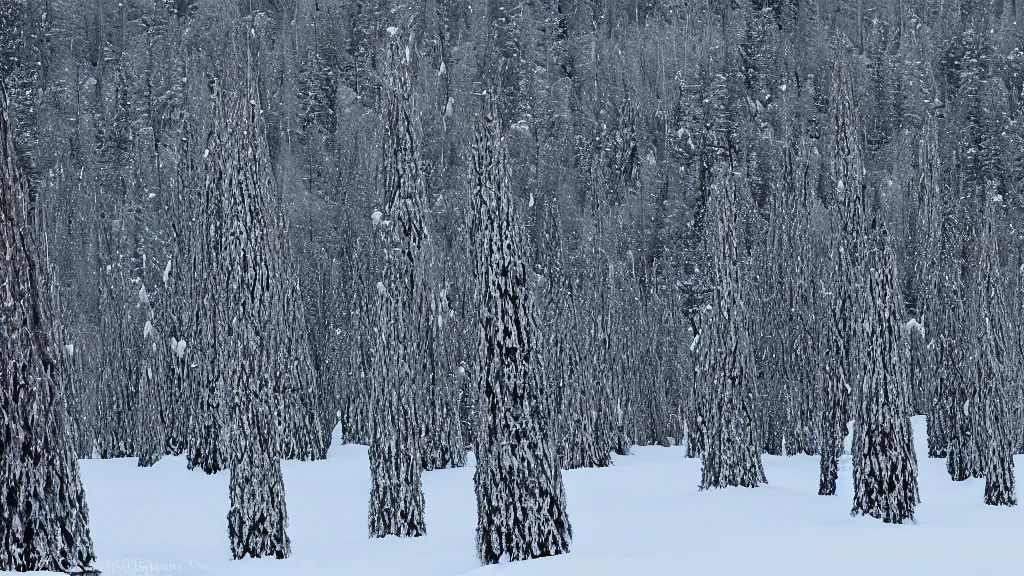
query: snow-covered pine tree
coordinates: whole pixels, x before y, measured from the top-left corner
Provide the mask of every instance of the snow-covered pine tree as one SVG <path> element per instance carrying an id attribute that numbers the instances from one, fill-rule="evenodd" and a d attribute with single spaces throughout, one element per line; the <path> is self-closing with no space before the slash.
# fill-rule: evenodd
<path id="1" fill-rule="evenodd" d="M 605 258 L 594 246 L 600 243 L 593 239 L 584 250 L 582 270 L 573 280 L 573 289 L 562 297 L 569 300 L 565 309 L 565 318 L 557 325 L 549 322 L 546 328 L 562 331 L 561 339 L 567 347 L 564 352 L 568 355 L 563 366 L 552 364 L 551 369 L 561 371 L 562 387 L 559 395 L 560 409 L 557 416 L 559 435 L 556 440 L 559 446 L 563 469 L 611 466 L 614 426 L 611 385 L 612 367 L 609 358 L 610 335 L 605 315 L 610 314 Z M 595 228 L 587 228 L 586 234 L 600 234 Z"/>
<path id="2" fill-rule="evenodd" d="M 376 284 L 377 292 L 370 378 L 370 451 L 371 485 L 368 520 L 370 537 L 417 537 L 426 533 L 421 475 L 423 464 L 423 400 L 428 392 L 430 373 L 425 343 L 431 323 L 427 267 L 430 245 L 426 226 L 424 182 L 417 150 L 411 98 L 410 49 L 401 43 L 396 32 L 388 42 L 382 97 L 383 122 L 381 198 L 387 212 L 379 218 L 384 278 Z"/>
<path id="3" fill-rule="evenodd" d="M 1009 327 L 998 256 L 998 238 L 995 233 L 994 214 L 996 199 L 993 194 L 987 194 L 984 201 L 978 250 L 979 255 L 977 295 L 973 302 L 972 328 L 975 334 L 977 350 L 975 363 L 980 399 L 980 414 L 976 420 L 979 456 L 981 460 L 981 469 L 986 479 L 984 497 L 986 504 L 1011 506 L 1016 505 L 1014 474 L 1014 438 L 1012 432 L 1011 413 L 1007 405 L 1014 360 L 1007 339 Z"/>
<path id="4" fill-rule="evenodd" d="M 867 256 L 867 295 L 862 318 L 865 340 L 859 373 L 862 379 L 855 391 L 856 400 L 854 434 L 861 436 L 854 439 L 853 470 L 854 497 L 852 515 L 869 515 L 889 523 L 901 523 L 914 518 L 914 508 L 919 501 L 916 456 L 910 419 L 911 413 L 906 351 L 903 341 L 903 303 L 898 285 L 895 258 L 887 231 L 877 223 L 873 224 L 872 247 Z"/>
<path id="5" fill-rule="evenodd" d="M 591 352 L 588 359 L 591 372 L 588 382 L 593 388 L 591 392 L 595 400 L 596 463 L 599 468 L 612 465 L 611 452 L 617 447 L 628 451 L 628 447 L 624 446 L 625 440 L 618 437 L 618 430 L 615 403 L 615 390 L 617 386 L 618 365 L 621 361 L 621 355 L 615 355 L 612 350 L 613 310 L 611 268 L 606 254 L 600 253 L 591 259 L 590 285 L 591 289 L 589 322 L 592 327 L 588 330 Z M 602 216 L 598 215 L 597 239 L 602 246 L 607 242 L 598 239 L 604 237 Z"/>
<path id="6" fill-rule="evenodd" d="M 405 287 L 396 280 L 389 291 L 385 282 L 377 282 L 379 292 L 374 313 L 374 340 L 371 344 L 372 365 L 369 374 L 369 404 L 372 408 L 369 417 L 369 447 L 371 482 L 368 522 L 369 536 L 381 538 L 391 535 L 402 537 L 418 537 L 426 533 L 421 475 L 423 467 L 421 448 L 421 423 L 417 417 L 423 390 L 416 390 L 413 386 L 427 384 L 415 381 L 416 368 L 409 357 L 410 351 L 405 346 L 416 349 L 415 343 L 409 346 L 408 336 L 411 331 L 402 309 L 405 303 L 394 295 Z"/>
<path id="7" fill-rule="evenodd" d="M 654 377 L 634 382 L 639 384 L 635 392 L 625 391 L 626 400 L 622 402 L 625 417 L 635 421 L 641 412 L 632 406 L 645 403 L 649 430 L 646 443 L 667 446 L 684 441 L 685 433 L 682 409 L 683 405 L 684 375 L 693 375 L 692 354 L 679 355 L 679 342 L 685 346 L 689 339 L 688 327 L 678 300 L 678 292 L 656 288 L 640 298 L 645 301 L 646 312 L 638 311 L 644 316 L 634 316 L 635 330 L 647 333 L 645 345 L 651 353 L 634 356 L 635 365 L 650 364 L 649 358 L 656 358 Z M 659 330 L 646 330 L 646 318 L 659 318 Z M 620 338 L 626 342 L 631 341 L 631 334 L 637 333 L 620 330 Z M 626 440 L 639 435 L 638 430 L 626 434 Z"/>
<path id="8" fill-rule="evenodd" d="M 760 455 L 761 449 L 754 403 L 754 393 L 757 376 L 749 333 L 749 320 L 743 297 L 738 249 L 739 239 L 737 183 L 734 163 L 728 146 L 727 123 L 721 122 L 713 127 L 708 145 L 710 149 L 710 177 L 707 209 L 708 223 L 706 244 L 711 265 L 710 276 L 714 285 L 714 296 L 703 320 L 697 347 L 701 369 L 698 376 L 706 379 L 703 397 L 698 399 L 704 406 L 701 412 L 706 418 L 702 431 L 704 438 L 701 489 L 721 488 L 733 486 L 754 487 L 767 482 Z"/>
<path id="9" fill-rule="evenodd" d="M 795 151 L 789 161 L 793 164 L 792 190 L 789 210 L 793 223 L 789 241 L 791 260 L 795 265 L 793 277 L 789 283 L 790 313 L 789 323 L 791 344 L 787 349 L 789 362 L 800 367 L 792 372 L 796 376 L 789 389 L 787 440 L 787 452 L 815 455 L 820 451 L 818 407 L 820 403 L 814 370 L 806 360 L 812 355 L 819 325 L 814 304 L 814 264 L 812 215 L 815 199 L 816 175 L 813 170 L 812 147 L 807 138 L 797 138 Z"/>
<path id="10" fill-rule="evenodd" d="M 864 293 L 864 264 L 866 245 L 866 197 L 861 130 L 857 124 L 857 110 L 853 80 L 844 59 L 850 41 L 844 37 L 833 45 L 834 63 L 831 84 L 831 109 L 833 134 L 830 173 L 838 214 L 836 246 L 838 307 L 836 315 L 844 348 L 843 363 L 845 374 L 845 388 L 832 383 L 826 387 L 833 392 L 855 394 L 862 377 L 857 373 L 861 368 L 860 354 L 863 341 L 860 321 Z M 828 429 L 837 432 L 844 429 L 849 414 L 830 414 L 841 420 L 829 423 Z M 849 400 L 832 399 L 833 408 L 848 407 Z"/>
<path id="11" fill-rule="evenodd" d="M 283 215 L 278 214 L 268 241 L 277 255 L 275 266 L 279 278 L 272 312 L 281 319 L 275 322 L 278 354 L 276 380 L 279 394 L 282 426 L 281 457 L 285 459 L 304 460 L 321 460 L 327 457 L 331 431 L 326 429 L 320 405 L 322 389 L 319 375 L 313 364 L 308 340 L 301 285 L 288 239 L 288 227 Z"/>
<path id="12" fill-rule="evenodd" d="M 547 386 L 533 300 L 528 284 L 527 268 L 523 258 L 522 233 L 515 212 L 503 137 L 492 94 L 485 95 L 484 114 L 477 120 L 472 157 L 474 182 L 473 209 L 475 276 L 481 303 L 479 353 L 475 373 L 482 412 L 476 452 L 477 466 L 474 478 L 478 509 L 477 554 L 484 564 L 495 564 L 502 558 L 515 561 L 567 553 L 573 532 L 565 509 L 565 494 L 551 427 L 554 414 L 553 391 Z"/>
<path id="13" fill-rule="evenodd" d="M 349 349 L 347 385 L 344 389 L 341 410 L 344 442 L 366 445 L 370 445 L 369 432 L 370 409 L 369 402 L 369 381 L 372 364 L 372 350 L 376 340 L 373 334 L 375 318 L 372 312 L 376 307 L 371 303 L 375 301 L 376 288 L 372 279 L 378 277 L 375 273 L 379 258 L 378 251 L 368 249 L 365 242 L 357 242 L 352 251 L 352 280 L 353 290 L 350 305 L 349 315 L 354 335 L 353 342 Z M 374 230 L 369 235 L 373 240 L 380 235 Z"/>
<path id="14" fill-rule="evenodd" d="M 136 455 L 138 394 L 137 381 L 138 368 L 131 340 L 129 321 L 130 310 L 128 282 L 122 263 L 117 255 L 121 222 L 112 218 L 97 225 L 106 256 L 106 264 L 101 263 L 99 273 L 99 333 L 103 344 L 100 356 L 97 383 L 97 429 L 96 448 L 100 458 L 124 458 Z"/>
<path id="15" fill-rule="evenodd" d="M 835 295 L 838 289 L 836 285 L 838 275 L 835 263 L 831 261 L 833 273 L 827 281 L 823 281 L 816 292 L 815 297 L 822 327 L 818 342 L 818 378 L 820 389 L 821 412 L 819 417 L 820 465 L 819 495 L 835 495 L 839 469 L 839 460 L 843 452 L 843 442 L 847 432 L 848 399 L 850 387 L 846 379 L 847 373 L 845 362 L 846 346 L 839 317 L 841 302 Z M 839 251 L 833 250 L 832 254 L 837 255 Z"/>
<path id="16" fill-rule="evenodd" d="M 164 422 L 162 418 L 163 411 L 164 391 L 162 387 L 166 386 L 165 368 L 168 359 L 165 353 L 165 345 L 154 324 L 155 320 L 146 289 L 143 284 L 139 295 L 145 295 L 141 300 L 139 305 L 146 319 L 141 331 L 142 341 L 139 372 L 138 397 L 136 432 L 138 436 L 136 443 L 136 449 L 139 467 L 152 466 L 162 457 L 167 443 Z M 140 337 L 137 326 L 131 336 Z"/>
<path id="17" fill-rule="evenodd" d="M 168 184 L 170 204 L 167 214 L 171 222 L 172 247 L 161 278 L 163 296 L 156 303 L 156 314 L 161 318 L 162 350 L 166 358 L 166 385 L 162 415 L 167 443 L 166 454 L 181 455 L 188 450 L 190 416 L 196 403 L 192 387 L 192 363 L 194 350 L 183 349 L 177 354 L 178 340 L 186 340 L 186 346 L 193 337 L 184 335 L 194 322 L 197 303 L 201 301 L 195 287 L 208 276 L 197 275 L 194 267 L 198 262 L 196 255 L 206 244 L 202 239 L 203 221 L 200 216 L 206 212 L 203 196 L 196 197 L 202 178 L 196 149 L 202 146 L 195 123 L 188 109 L 189 59 L 184 56 L 182 46 L 175 47 L 176 66 L 170 88 L 165 96 L 163 118 L 169 133 L 159 148 L 163 162 L 176 168 Z"/>
<path id="18" fill-rule="evenodd" d="M 939 153 L 939 140 L 938 120 L 935 113 L 930 113 L 925 121 L 918 152 L 918 226 L 921 230 L 920 257 L 916 264 L 919 292 L 917 306 L 918 319 L 923 327 L 924 343 L 921 379 L 928 403 L 926 407 L 929 457 L 946 458 L 948 439 L 945 402 L 938 389 L 938 333 L 941 304 L 938 300 L 942 276 L 943 238 L 941 180 L 941 161 Z"/>
<path id="19" fill-rule="evenodd" d="M 978 473 L 976 443 L 973 437 L 975 429 L 971 417 L 970 391 L 976 379 L 970 372 L 970 355 L 968 342 L 968 316 L 963 289 L 958 278 L 949 278 L 940 287 L 939 296 L 943 306 L 940 332 L 938 338 L 938 354 L 936 402 L 940 403 L 939 409 L 944 411 L 948 437 L 946 445 L 947 461 L 947 470 L 953 481 L 963 481 Z"/>
<path id="20" fill-rule="evenodd" d="M 695 354 L 693 379 L 691 385 L 690 413 L 687 417 L 689 457 L 696 457 L 704 452 L 707 435 L 705 430 L 710 416 L 703 411 L 708 405 L 709 383 L 701 347 L 707 320 L 707 304 L 714 290 L 713 268 L 707 248 L 709 240 L 716 233 L 708 208 L 712 191 L 713 171 L 722 152 L 721 131 L 729 132 L 730 128 L 720 126 L 727 112 L 729 95 L 727 81 L 721 59 L 711 61 L 702 68 L 699 80 L 703 87 L 698 92 L 682 87 L 680 106 L 699 102 L 703 113 L 697 125 L 691 117 L 684 124 L 689 139 L 699 136 L 699 143 L 692 143 L 684 157 L 695 163 L 691 168 L 697 192 L 693 201 L 692 218 L 685 230 L 680 251 L 683 303 L 687 311 L 694 340 L 690 348 Z M 764 433 L 765 423 L 758 422 L 760 440 L 767 442 L 768 434 Z M 713 42 L 716 47 L 714 53 L 720 52 L 721 37 L 716 36 Z M 777 453 L 782 450 L 779 442 L 778 450 L 768 449 Z M 761 417 L 768 412 L 762 409 Z"/>
<path id="21" fill-rule="evenodd" d="M 186 230 L 191 256 L 187 265 L 192 275 L 185 293 L 188 306 L 182 334 L 169 336 L 169 343 L 176 358 L 176 369 L 185 372 L 191 381 L 191 408 L 188 412 L 188 429 L 186 453 L 189 469 L 198 467 L 209 475 L 228 467 L 228 448 L 229 390 L 224 375 L 225 370 L 223 345 L 228 318 L 222 308 L 227 298 L 224 282 L 201 282 L 197 279 L 224 278 L 225 273 L 221 259 L 224 235 L 224 191 L 230 188 L 234 176 L 231 172 L 231 134 L 220 81 L 213 81 L 211 98 L 211 127 L 203 154 L 202 171 L 206 178 L 192 218 L 195 224 Z"/>
<path id="22" fill-rule="evenodd" d="M 850 394 L 854 384 L 856 344 L 859 340 L 856 317 L 860 306 L 861 263 L 864 241 L 864 207 L 863 170 L 860 141 L 854 124 L 855 116 L 852 85 L 841 58 L 837 53 L 831 86 L 833 143 L 829 177 L 834 187 L 839 214 L 833 220 L 833 230 L 830 236 L 830 251 L 829 266 L 834 274 L 820 286 L 818 308 L 825 324 L 819 344 L 822 360 L 819 366 L 822 409 L 820 416 L 821 451 L 819 495 L 835 495 L 839 468 L 839 459 L 843 451 L 843 441 L 847 433 Z"/>
<path id="23" fill-rule="evenodd" d="M 573 469 L 588 467 L 607 466 L 610 462 L 610 453 L 606 451 L 602 463 L 597 426 L 597 392 L 594 388 L 593 343 L 594 339 L 583 299 L 579 295 L 591 292 L 581 279 L 575 279 L 571 294 L 565 294 L 567 301 L 558 329 L 563 332 L 562 341 L 563 364 L 551 367 L 558 371 L 558 380 L 562 381 L 558 393 L 559 405 L 556 428 L 559 434 L 556 439 L 562 468 Z"/>
<path id="24" fill-rule="evenodd" d="M 452 311 L 448 287 L 438 287 L 431 293 L 429 334 L 424 343 L 429 364 L 429 384 L 427 392 L 427 412 L 424 419 L 424 470 L 464 466 L 466 455 L 460 411 L 460 392 L 456 371 L 455 354 L 454 311 Z"/>
<path id="25" fill-rule="evenodd" d="M 578 282 L 563 271 L 565 254 L 557 217 L 558 211 L 557 202 L 549 200 L 545 208 L 543 223 L 543 243 L 538 248 L 539 265 L 545 276 L 544 290 L 539 292 L 539 306 L 548 320 L 548 329 L 543 332 L 545 340 L 547 377 L 558 410 L 553 425 L 553 434 L 559 455 L 560 466 L 566 470 L 589 466 L 595 434 L 593 429 L 590 402 L 591 396 L 580 389 L 584 379 L 581 375 L 587 361 L 583 346 L 588 339 L 581 326 L 578 299 L 574 295 L 578 293 Z"/>
<path id="26" fill-rule="evenodd" d="M 281 244 L 273 241 L 273 175 L 267 143 L 267 131 L 254 63 L 258 55 L 250 51 L 247 56 L 244 91 L 236 92 L 224 151 L 227 163 L 220 193 L 223 218 L 224 243 L 221 256 L 225 285 L 226 332 L 218 335 L 225 354 L 225 378 L 230 388 L 230 509 L 227 516 L 233 558 L 272 556 L 281 559 L 290 555 L 290 541 L 286 533 L 287 518 L 280 443 L 281 428 L 276 419 L 280 409 L 281 398 L 276 389 L 278 354 L 274 311 L 279 309 Z"/>
<path id="27" fill-rule="evenodd" d="M 955 133 L 957 167 L 954 212 L 956 227 L 948 231 L 946 240 L 954 249 L 949 274 L 962 290 L 962 298 L 966 299 L 964 322 L 959 325 L 949 324 L 942 327 L 952 336 L 951 345 L 960 347 L 963 363 L 942 368 L 957 376 L 950 380 L 948 409 L 949 441 L 947 468 L 954 480 L 983 477 L 986 457 L 985 432 L 979 420 L 984 401 L 981 381 L 975 372 L 978 352 L 975 348 L 980 326 L 974 318 L 980 316 L 972 309 L 982 298 L 977 284 L 983 246 L 981 239 L 986 227 L 983 215 L 991 194 L 1002 187 L 1005 169 L 1002 158 L 1006 98 L 1004 82 L 993 76 L 996 58 L 987 22 L 968 22 L 957 40 L 962 65 L 957 71 L 956 93 L 951 94 L 959 133 Z M 985 15 L 980 7 L 973 18 Z M 943 303 L 950 308 L 957 304 Z"/>
<path id="28" fill-rule="evenodd" d="M 812 344 L 814 310 L 811 295 L 811 212 L 813 196 L 808 142 L 795 138 L 784 150 L 780 177 L 772 179 L 768 210 L 770 219 L 764 256 L 766 274 L 761 282 L 762 296 L 761 300 L 765 315 L 763 331 L 768 337 L 765 347 L 771 351 L 765 361 L 765 379 L 771 382 L 767 391 L 768 408 L 777 420 L 768 430 L 780 436 L 776 442 L 780 444 L 784 438 L 786 453 L 816 454 L 818 450 L 817 402 L 813 374 L 806 359 Z"/>
<path id="29" fill-rule="evenodd" d="M 6 335 L 0 343 L 0 440 L 0 492 L 5 496 L 0 511 L 0 570 L 27 571 L 62 571 L 89 566 L 95 559 L 89 528 L 88 511 L 70 431 L 63 391 L 56 386 L 53 376 L 55 365 L 49 340 L 52 336 L 43 297 L 40 262 L 35 242 L 30 181 L 18 163 L 6 88 L 0 80 L 0 252 L 6 255 L 0 262 L 0 323 Z"/>

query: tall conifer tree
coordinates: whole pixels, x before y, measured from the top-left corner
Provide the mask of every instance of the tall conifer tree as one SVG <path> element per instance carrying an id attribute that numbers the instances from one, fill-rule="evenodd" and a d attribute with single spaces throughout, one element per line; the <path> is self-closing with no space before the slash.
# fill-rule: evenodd
<path id="1" fill-rule="evenodd" d="M 389 41 L 382 98 L 385 128 L 382 163 L 383 198 L 387 212 L 380 224 L 384 278 L 377 286 L 372 366 L 370 377 L 370 445 L 371 487 L 369 511 L 369 530 L 372 537 L 399 536 L 423 536 L 426 532 L 421 475 L 423 464 L 422 417 L 423 400 L 429 387 L 429 361 L 425 344 L 431 320 L 426 271 L 429 242 L 424 213 L 426 198 L 414 131 L 409 70 L 410 51 L 401 45 L 396 32 Z"/>
<path id="2" fill-rule="evenodd" d="M 858 320 L 862 308 L 866 197 L 864 183 L 863 148 L 856 124 L 857 117 L 854 96 L 853 81 L 843 61 L 842 48 L 849 43 L 839 40 L 832 49 L 835 56 L 831 92 L 833 140 L 830 176 L 838 212 L 836 218 L 832 249 L 836 267 L 834 320 L 836 333 L 827 333 L 822 342 L 826 356 L 822 369 L 823 411 L 821 415 L 822 453 L 819 493 L 825 495 L 834 494 L 843 439 L 846 435 L 850 395 L 859 381 L 861 343 L 863 339 Z"/>
<path id="3" fill-rule="evenodd" d="M 754 487 L 767 482 L 760 455 L 760 444 L 753 397 L 757 376 L 749 333 L 749 319 L 742 294 L 743 285 L 740 273 L 737 183 L 732 158 L 722 126 L 715 126 L 711 144 L 714 159 L 710 173 L 711 182 L 708 197 L 708 246 L 714 292 L 710 309 L 703 320 L 698 346 L 699 362 L 702 367 L 699 377 L 705 378 L 704 395 L 696 401 L 705 403 L 701 412 L 707 419 L 702 431 L 704 438 L 701 489 L 735 486 Z"/>
<path id="4" fill-rule="evenodd" d="M 275 417 L 281 409 L 281 395 L 276 393 L 278 351 L 275 331 L 281 329 L 273 312 L 280 304 L 280 273 L 281 245 L 273 241 L 271 207 L 274 185 L 260 95 L 251 51 L 246 69 L 244 91 L 236 92 L 229 122 L 231 128 L 225 151 L 227 164 L 221 198 L 224 239 L 221 260 L 225 276 L 227 302 L 224 303 L 227 319 L 223 329 L 224 375 L 230 392 L 229 481 L 230 509 L 227 515 L 233 558 L 272 556 L 281 559 L 290 555 L 290 541 L 286 533 L 287 518 L 280 444 L 281 427 Z"/>
<path id="5" fill-rule="evenodd" d="M 914 508 L 919 501 L 916 457 L 910 420 L 911 412 L 906 350 L 903 340 L 903 304 L 897 281 L 895 258 L 885 227 L 875 225 L 867 267 L 867 295 L 862 318 L 865 334 L 865 343 L 858 372 L 861 378 L 856 390 L 853 467 L 854 499 L 852 515 L 869 515 L 889 523 L 901 523 L 914 518 Z"/>
<path id="6" fill-rule="evenodd" d="M 568 553 L 572 531 L 565 508 L 565 494 L 552 432 L 554 396 L 547 384 L 533 298 L 529 288 L 520 227 L 514 209 L 505 147 L 492 96 L 487 95 L 483 115 L 477 122 L 473 151 L 473 216 L 475 275 L 481 303 L 479 354 L 475 371 L 481 412 L 475 479 L 478 512 L 477 551 L 482 563 L 493 564 L 504 558 L 514 561 Z"/>
<path id="7" fill-rule="evenodd" d="M 0 252 L 6 256 L 0 260 L 0 325 L 5 334 L 0 340 L 0 495 L 0 570 L 29 571 L 63 571 L 88 566 L 96 559 L 89 531 L 89 518 L 76 455 L 71 441 L 64 392 L 56 386 L 53 372 L 56 366 L 50 345 L 49 308 L 43 299 L 40 256 L 36 251 L 33 198 L 28 177 L 18 164 L 6 88 L 0 79 Z"/>
<path id="8" fill-rule="evenodd" d="M 1012 506 L 1016 504 L 1014 473 L 1014 438 L 1012 432 L 1010 412 L 1007 405 L 1014 359 L 1007 342 L 1009 328 L 1001 276 L 999 272 L 998 239 L 995 234 L 994 213 L 996 200 L 991 193 L 984 200 L 979 246 L 978 283 L 972 322 L 977 349 L 975 364 L 980 398 L 980 413 L 977 419 L 978 448 L 982 471 L 986 479 L 984 500 L 986 504 Z"/>
<path id="9" fill-rule="evenodd" d="M 229 400 L 223 365 L 224 354 L 223 345 L 226 319 L 221 305 L 226 299 L 224 284 L 219 282 L 204 283 L 197 280 L 204 278 L 224 278 L 221 256 L 224 247 L 223 200 L 224 192 L 231 184 L 230 129 L 220 81 L 214 81 L 211 102 L 212 125 L 203 154 L 203 171 L 205 178 L 201 198 L 192 217 L 195 226 L 187 229 L 191 258 L 187 265 L 192 276 L 186 289 L 188 308 L 183 311 L 186 327 L 183 334 L 170 336 L 169 341 L 178 360 L 178 369 L 185 371 L 189 380 L 192 406 L 188 413 L 186 453 L 189 469 L 198 467 L 210 475 L 227 467 L 227 438 L 225 432 L 228 428 Z"/>

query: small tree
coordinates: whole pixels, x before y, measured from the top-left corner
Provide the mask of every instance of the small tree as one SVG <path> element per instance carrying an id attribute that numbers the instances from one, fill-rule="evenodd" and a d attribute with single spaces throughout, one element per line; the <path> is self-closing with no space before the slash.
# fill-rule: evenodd
<path id="1" fill-rule="evenodd" d="M 968 337 L 967 325 L 968 319 L 963 288 L 958 277 L 947 279 L 938 292 L 943 303 L 941 331 L 938 338 L 936 401 L 944 414 L 945 429 L 948 435 L 946 444 L 947 470 L 953 481 L 962 481 L 980 473 L 974 435 L 975 431 L 970 408 L 971 392 L 976 379 L 970 372 L 970 347 L 965 341 Z"/>
<path id="2" fill-rule="evenodd" d="M 839 470 L 839 460 L 843 451 L 843 442 L 847 432 L 848 399 L 850 387 L 846 378 L 845 359 L 846 348 L 841 326 L 837 319 L 839 300 L 834 297 L 835 281 L 834 276 L 830 284 L 823 283 L 817 292 L 816 297 L 821 317 L 831 320 L 824 321 L 819 341 L 819 353 L 818 376 L 821 388 L 820 441 L 820 468 L 819 495 L 835 495 Z"/>
<path id="3" fill-rule="evenodd" d="M 136 430 L 139 436 L 136 447 L 139 467 L 149 467 L 156 463 L 163 455 L 167 443 L 165 424 L 161 417 L 164 398 L 164 387 L 167 383 L 164 369 L 167 357 L 164 353 L 166 344 L 159 335 L 154 324 L 154 317 L 144 284 L 140 292 L 140 307 L 146 319 L 141 331 L 141 365 L 139 369 L 138 400 Z M 140 337 L 138 327 L 135 326 L 134 337 Z"/>

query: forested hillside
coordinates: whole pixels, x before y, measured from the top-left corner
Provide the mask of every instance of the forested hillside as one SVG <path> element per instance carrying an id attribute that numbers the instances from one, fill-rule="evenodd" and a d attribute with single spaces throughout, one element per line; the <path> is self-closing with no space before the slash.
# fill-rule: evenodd
<path id="1" fill-rule="evenodd" d="M 985 478 L 988 504 L 1014 504 L 1013 455 L 1024 447 L 1024 0 L 0 0 L 0 76 L 5 87 L 2 155 L 0 318 L 9 327 L 3 366 L 0 490 L 36 486 L 47 503 L 47 470 L 68 484 L 50 515 L 67 530 L 36 554 L 14 506 L 10 533 L 0 533 L 0 569 L 88 564 L 92 553 L 76 459 L 136 457 L 144 467 L 167 455 L 184 455 L 196 473 L 232 469 L 230 527 L 234 557 L 289 555 L 281 460 L 323 460 L 338 422 L 346 442 L 371 446 L 370 535 L 416 536 L 425 532 L 420 471 L 466 465 L 467 450 L 475 453 L 479 558 L 485 563 L 561 554 L 572 541 L 560 469 L 606 466 L 636 445 L 681 445 L 704 462 L 701 489 L 768 483 L 760 455 L 821 455 L 820 494 L 834 494 L 848 420 L 853 420 L 854 511 L 897 523 L 913 518 L 918 491 L 909 417 L 927 414 L 929 457 L 947 458 L 951 479 Z"/>

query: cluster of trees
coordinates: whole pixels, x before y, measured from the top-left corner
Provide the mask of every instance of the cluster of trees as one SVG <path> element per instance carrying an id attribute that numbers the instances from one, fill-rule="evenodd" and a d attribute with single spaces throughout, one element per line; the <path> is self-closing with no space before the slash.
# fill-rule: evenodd
<path id="1" fill-rule="evenodd" d="M 912 518 L 918 498 L 910 416 L 927 414 L 929 456 L 946 458 L 952 480 L 984 476 L 988 504 L 1014 505 L 1013 454 L 1024 449 L 1024 350 L 1013 330 L 1024 318 L 1024 6 L 1015 0 L 601 0 L 489 0 L 483 10 L 469 0 L 46 0 L 0 0 L 0 76 L 3 82 L 0 317 L 4 331 L 0 489 L 19 505 L 4 508 L 0 568 L 67 568 L 93 559 L 77 458 L 136 457 L 146 467 L 169 453 L 208 473 L 231 469 L 229 532 L 235 557 L 289 555 L 281 459 L 323 459 L 339 420 L 345 441 L 369 445 L 372 476 L 369 527 L 372 536 L 425 534 L 421 471 L 465 464 L 468 449 L 476 453 L 479 555 L 484 562 L 559 554 L 571 545 L 561 469 L 606 466 L 634 445 L 681 445 L 704 462 L 701 488 L 762 484 L 761 454 L 819 454 L 821 494 L 834 494 L 848 421 L 853 421 L 854 511 L 898 523 Z"/>

